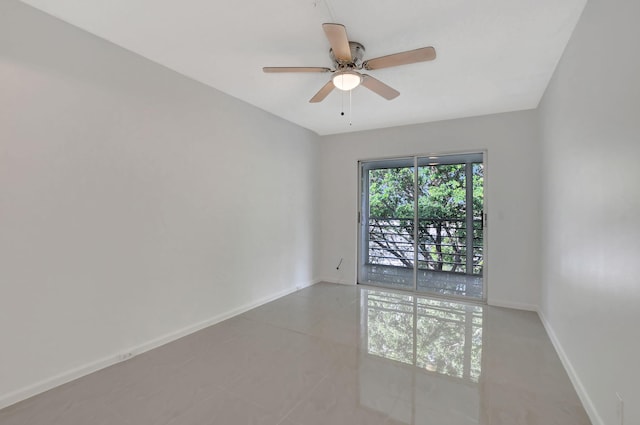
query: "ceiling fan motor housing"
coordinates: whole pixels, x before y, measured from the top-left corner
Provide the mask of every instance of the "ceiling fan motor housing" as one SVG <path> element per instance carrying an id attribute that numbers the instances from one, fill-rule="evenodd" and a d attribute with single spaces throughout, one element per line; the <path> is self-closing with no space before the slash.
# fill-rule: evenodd
<path id="1" fill-rule="evenodd" d="M 352 60 L 351 62 L 341 61 L 334 56 L 333 48 L 329 50 L 331 60 L 336 64 L 336 69 L 352 68 L 356 68 L 360 69 L 362 67 L 363 59 L 365 53 L 365 49 L 362 44 L 357 42 L 349 41 L 349 45 L 351 53 Z"/>

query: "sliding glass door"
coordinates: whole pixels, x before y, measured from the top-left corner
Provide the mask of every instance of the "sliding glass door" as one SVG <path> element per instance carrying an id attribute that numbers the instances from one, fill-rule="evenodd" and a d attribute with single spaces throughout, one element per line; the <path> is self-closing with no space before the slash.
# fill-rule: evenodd
<path id="1" fill-rule="evenodd" d="M 366 161 L 360 162 L 361 192 L 359 265 L 358 282 L 456 297 L 484 299 L 483 269 L 484 265 L 484 169 L 482 153 L 462 154 Z"/>
<path id="2" fill-rule="evenodd" d="M 414 158 L 398 159 L 372 162 L 362 165 L 362 202 L 364 207 L 360 215 L 360 224 L 361 246 L 367 249 L 360 249 L 360 278 L 365 282 L 370 283 L 374 282 L 404 289 L 415 289 L 415 242 L 414 236 L 415 175 Z"/>

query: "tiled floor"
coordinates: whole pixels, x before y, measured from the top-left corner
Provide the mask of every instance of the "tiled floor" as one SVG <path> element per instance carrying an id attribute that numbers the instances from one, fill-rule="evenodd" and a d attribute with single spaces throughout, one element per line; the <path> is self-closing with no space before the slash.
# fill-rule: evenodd
<path id="1" fill-rule="evenodd" d="M 159 348 L 50 391 L 0 411 L 1 425 L 278 425 L 395 425 L 399 424 L 422 425 L 586 425 L 590 423 L 539 320 L 535 313 L 442 301 L 362 287 L 318 284 Z"/>

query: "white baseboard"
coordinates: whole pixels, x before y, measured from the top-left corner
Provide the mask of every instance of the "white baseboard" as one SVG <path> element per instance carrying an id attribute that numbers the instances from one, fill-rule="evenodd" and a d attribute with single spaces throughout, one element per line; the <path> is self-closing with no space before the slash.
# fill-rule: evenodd
<path id="1" fill-rule="evenodd" d="M 119 355 L 111 355 L 98 360 L 72 369 L 45 379 L 7 394 L 0 397 L 0 409 L 2 409 L 46 391 L 97 371 L 104 368 L 108 367 L 121 361 Z"/>
<path id="2" fill-rule="evenodd" d="M 326 277 L 319 280 L 322 282 L 338 284 L 345 285 L 355 285 L 355 283 L 351 281 L 337 279 L 331 278 L 326 278 Z"/>
<path id="3" fill-rule="evenodd" d="M 576 392 L 582 403 L 585 410 L 593 425 L 605 425 L 597 411 L 582 382 L 576 372 L 571 362 L 563 348 L 555 332 L 542 311 L 538 308 L 537 312 L 544 327 L 573 385 Z"/>
<path id="4" fill-rule="evenodd" d="M 301 284 L 296 285 L 296 289 L 285 294 L 277 297 L 273 299 L 280 298 L 281 296 L 285 296 L 289 294 L 308 287 L 315 285 L 315 284 L 323 282 L 323 280 L 319 278 L 316 278 L 312 280 Z"/>
<path id="5" fill-rule="evenodd" d="M 124 349 L 119 353 L 110 355 L 37 382 L 0 397 L 0 409 L 4 408 L 31 397 L 120 362 L 158 347 L 233 317 L 252 309 L 320 282 L 320 280 L 315 280 L 299 284 L 294 287 L 246 304 L 208 319 L 172 332 L 138 345 Z"/>
<path id="6" fill-rule="evenodd" d="M 501 300 L 489 299 L 487 302 L 488 305 L 493 306 L 521 310 L 537 312 L 538 310 L 538 306 L 530 304 L 514 302 Z"/>

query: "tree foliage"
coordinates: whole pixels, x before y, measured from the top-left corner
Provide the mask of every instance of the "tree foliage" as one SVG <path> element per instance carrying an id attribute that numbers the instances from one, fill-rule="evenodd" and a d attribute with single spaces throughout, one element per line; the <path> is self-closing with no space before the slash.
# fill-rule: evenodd
<path id="1" fill-rule="evenodd" d="M 455 218 L 464 219 L 466 208 L 466 195 L 465 164 L 454 164 L 450 165 L 428 166 L 418 167 L 418 182 L 417 186 L 418 204 L 418 217 L 422 219 L 440 219 Z M 369 213 L 371 218 L 407 218 L 412 219 L 414 215 L 414 180 L 415 176 L 414 167 L 400 167 L 396 168 L 373 169 L 369 171 Z M 481 211 L 483 202 L 483 168 L 481 164 L 473 164 L 473 209 L 474 213 Z"/>
<path id="2" fill-rule="evenodd" d="M 449 164 L 451 165 L 419 166 L 416 174 L 414 167 L 404 167 L 373 169 L 369 173 L 370 255 L 373 251 L 373 258 L 379 258 L 380 264 L 399 265 L 412 268 L 415 255 L 412 251 L 414 228 L 414 200 L 417 194 L 418 234 L 418 260 L 420 268 L 427 269 L 466 272 L 467 239 L 466 218 L 467 203 L 466 172 L 465 164 Z M 472 214 L 475 221 L 473 231 L 474 245 L 479 245 L 470 253 L 474 258 L 474 273 L 480 273 L 482 266 L 481 252 L 483 193 L 483 164 L 472 164 Z M 416 176 L 418 184 L 414 187 Z"/>

